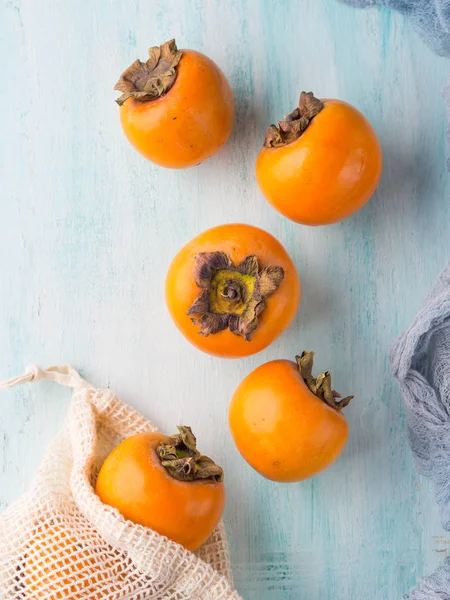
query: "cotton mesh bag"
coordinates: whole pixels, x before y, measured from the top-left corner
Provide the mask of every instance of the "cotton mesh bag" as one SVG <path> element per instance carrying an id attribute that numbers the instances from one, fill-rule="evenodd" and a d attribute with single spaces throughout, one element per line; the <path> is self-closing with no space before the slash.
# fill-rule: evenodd
<path id="1" fill-rule="evenodd" d="M 157 430 L 152 424 L 108 390 L 96 389 L 85 381 L 70 366 L 50 367 L 46 372 L 35 366 L 28 368 L 25 375 L 0 384 L 0 390 L 45 378 L 73 388 L 74 392 L 67 417 L 60 433 L 50 446 L 29 491 L 0 515 L 0 600 L 81 600 L 141 600 L 148 599 L 181 600 L 192 599 L 211 600 L 240 599 L 233 587 L 227 542 L 223 523 L 219 524 L 213 534 L 197 552 L 193 553 L 151 530 L 125 520 L 117 510 L 103 504 L 94 492 L 95 479 L 105 458 L 120 441 L 134 434 Z"/>

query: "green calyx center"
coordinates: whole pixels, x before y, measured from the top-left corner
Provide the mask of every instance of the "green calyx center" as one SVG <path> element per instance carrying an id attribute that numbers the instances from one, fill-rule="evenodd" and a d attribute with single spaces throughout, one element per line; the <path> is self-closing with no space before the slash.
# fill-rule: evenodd
<path id="1" fill-rule="evenodd" d="M 214 313 L 221 314 L 226 314 L 243 315 L 253 294 L 256 282 L 256 278 L 250 275 L 244 275 L 234 271 L 224 269 L 216 272 L 212 277 L 211 286 L 209 297 L 210 301 L 210 308 Z"/>
<path id="2" fill-rule="evenodd" d="M 222 482 L 224 478 L 224 473 L 222 468 L 214 463 L 214 461 L 208 457 L 203 455 L 198 451 L 196 439 L 190 427 L 184 426 L 178 426 L 179 433 L 171 436 L 167 442 L 161 442 L 157 449 L 157 453 L 159 457 L 161 464 L 172 477 L 180 481 L 213 480 L 211 481 Z"/>

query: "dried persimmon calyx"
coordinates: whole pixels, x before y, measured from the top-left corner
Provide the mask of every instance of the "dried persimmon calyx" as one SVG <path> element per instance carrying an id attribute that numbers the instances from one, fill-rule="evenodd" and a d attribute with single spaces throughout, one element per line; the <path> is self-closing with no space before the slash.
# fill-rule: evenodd
<path id="1" fill-rule="evenodd" d="M 138 59 L 123 72 L 118 81 L 114 89 L 123 93 L 116 101 L 121 106 L 127 99 L 132 98 L 141 101 L 150 101 L 159 97 L 168 92 L 173 85 L 177 76 L 177 72 L 176 68 L 182 56 L 182 51 L 178 50 L 174 39 L 173 39 L 161 45 L 149 48 L 149 58 L 146 62 L 142 62 Z"/>
<path id="2" fill-rule="evenodd" d="M 157 453 L 159 457 L 161 464 L 172 477 L 181 481 L 194 481 L 204 479 L 212 479 L 218 482 L 222 482 L 224 478 L 224 474 L 223 469 L 219 466 L 210 458 L 200 453 L 197 448 L 197 440 L 190 427 L 186 426 L 178 426 L 179 433 L 170 437 L 168 442 L 161 442 L 157 449 Z"/>
<path id="3" fill-rule="evenodd" d="M 267 131 L 264 145 L 267 147 L 280 147 L 291 143 L 300 138 L 303 133 L 307 128 L 311 121 L 324 107 L 324 103 L 319 99 L 314 96 L 312 92 L 306 92 L 302 91 L 300 95 L 298 107 L 293 110 L 290 114 L 286 115 L 284 120 L 278 121 L 278 126 L 271 124 Z"/>
<path id="4" fill-rule="evenodd" d="M 195 257 L 194 276 L 197 285 L 202 290 L 186 314 L 192 317 L 193 324 L 200 326 L 199 334 L 206 336 L 228 329 L 236 335 L 243 337 L 246 341 L 250 341 L 253 333 L 258 325 L 258 317 L 265 308 L 265 300 L 278 289 L 284 277 L 284 271 L 282 267 L 276 266 L 269 266 L 260 270 L 257 257 L 253 255 L 248 256 L 235 267 L 229 255 L 223 252 L 201 252 Z"/>
<path id="5" fill-rule="evenodd" d="M 353 395 L 342 398 L 342 395 L 334 390 L 331 385 L 331 373 L 328 371 L 321 373 L 318 377 L 314 377 L 312 373 L 315 353 L 310 351 L 303 351 L 301 355 L 296 356 L 296 360 L 300 374 L 310 391 L 329 406 L 339 411 L 346 407 L 354 397 Z"/>

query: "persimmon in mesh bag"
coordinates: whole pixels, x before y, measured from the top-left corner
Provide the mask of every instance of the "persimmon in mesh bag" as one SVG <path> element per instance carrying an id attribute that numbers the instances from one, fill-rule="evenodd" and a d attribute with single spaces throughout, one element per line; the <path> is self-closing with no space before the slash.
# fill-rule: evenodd
<path id="1" fill-rule="evenodd" d="M 0 389 L 45 378 L 75 389 L 68 415 L 61 432 L 50 446 L 30 490 L 8 508 L 0 517 L 0 599 L 5 600 L 54 600 L 58 599 L 73 600 L 136 600 L 153 599 L 176 600 L 195 599 L 210 600 L 240 599 L 233 587 L 226 536 L 222 522 L 198 551 L 192 553 L 150 529 L 125 520 L 117 510 L 103 504 L 94 492 L 93 484 L 105 458 L 120 441 L 134 434 L 156 430 L 153 425 L 107 390 L 96 389 L 83 380 L 71 367 L 61 366 L 43 371 L 36 367 L 30 367 L 24 376 L 0 384 Z"/>

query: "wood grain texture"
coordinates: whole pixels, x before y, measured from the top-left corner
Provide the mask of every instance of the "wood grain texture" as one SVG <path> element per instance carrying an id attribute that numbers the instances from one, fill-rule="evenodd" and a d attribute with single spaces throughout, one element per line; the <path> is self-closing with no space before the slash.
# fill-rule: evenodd
<path id="1" fill-rule="evenodd" d="M 237 0 L 191 0 L 59 2 L 55 0 L 0 0 L 0 43 L 2 83 L 0 94 L 0 179 L 2 183 L 0 229 L 0 374 L 6 376 L 21 373 L 26 363 L 70 362 L 96 385 L 110 387 L 168 432 L 181 422 L 191 423 L 203 445 L 227 470 L 228 503 L 225 517 L 238 587 L 245 598 L 263 600 L 396 599 L 447 555 L 448 539 L 442 534 L 430 487 L 415 474 L 407 442 L 401 401 L 387 363 L 388 346 L 413 316 L 450 254 L 449 182 L 445 171 L 444 108 L 440 95 L 450 64 L 434 56 L 419 40 L 403 17 L 381 10 L 357 11 L 328 0 L 275 1 Z M 171 259 L 182 244 L 207 227 L 230 221 L 249 222 L 269 230 L 284 243 L 297 264 L 303 284 L 303 297 L 297 321 L 281 339 L 258 356 L 238 361 L 215 360 L 192 349 L 173 326 L 163 303 L 164 276 Z M 301 88 L 351 102 L 366 114 L 381 137 L 386 165 L 379 190 L 364 210 L 344 223 L 317 230 L 296 225 L 277 214 L 263 200 L 254 181 L 254 161 L 267 125 L 294 107 Z M 343 456 L 330 470 L 310 481 L 286 487 L 265 481 L 244 464 L 233 445 L 226 424 L 227 402 L 242 376 L 267 359 L 292 357 L 305 347 L 317 349 L 318 368 L 332 368 L 337 390 L 357 395 L 348 413 L 352 435 Z M 238 118 L 231 140 L 219 154 L 196 169 L 178 172 L 155 168 L 134 152 L 122 135 L 112 89 L 118 75 L 135 57 L 145 58 L 147 47 L 175 36 L 180 46 L 201 50 L 217 61 L 234 87 Z M 47 382 L 2 394 L 0 426 L 0 507 L 4 507 L 26 489 L 50 439 L 58 432 L 70 395 Z"/>

